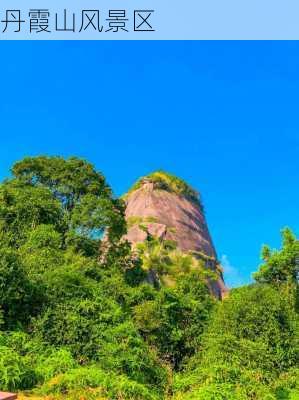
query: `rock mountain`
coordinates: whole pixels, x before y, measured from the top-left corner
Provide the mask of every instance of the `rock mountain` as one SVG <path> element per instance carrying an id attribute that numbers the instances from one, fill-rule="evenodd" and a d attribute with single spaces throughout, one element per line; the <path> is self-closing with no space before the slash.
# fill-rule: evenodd
<path id="1" fill-rule="evenodd" d="M 200 259 L 204 260 L 206 267 L 218 273 L 218 279 L 210 283 L 211 290 L 217 297 L 222 298 L 227 291 L 224 282 L 220 266 L 217 260 L 216 252 L 209 232 L 202 205 L 198 193 L 182 180 L 172 175 L 159 171 L 142 178 L 133 186 L 125 196 L 126 205 L 126 218 L 128 225 L 127 239 L 133 246 L 145 240 L 149 234 L 163 240 L 171 240 L 176 242 L 178 248 L 183 252 L 191 254 Z"/>

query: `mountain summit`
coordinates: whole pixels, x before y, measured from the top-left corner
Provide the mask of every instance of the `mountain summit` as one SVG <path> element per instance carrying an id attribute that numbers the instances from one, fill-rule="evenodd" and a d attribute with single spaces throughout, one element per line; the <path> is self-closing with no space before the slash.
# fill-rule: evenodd
<path id="1" fill-rule="evenodd" d="M 218 272 L 219 276 L 218 280 L 211 283 L 211 289 L 217 297 L 222 297 L 226 290 L 214 246 L 209 232 L 204 213 L 202 204 L 198 193 L 184 181 L 172 175 L 162 171 L 158 171 L 151 174 L 138 180 L 124 197 L 127 205 L 126 210 L 126 218 L 128 225 L 127 239 L 133 246 L 146 240 L 149 234 L 162 240 L 170 240 L 176 242 L 177 248 L 183 252 L 191 254 L 195 257 L 204 260 L 206 267 L 214 271 Z"/>

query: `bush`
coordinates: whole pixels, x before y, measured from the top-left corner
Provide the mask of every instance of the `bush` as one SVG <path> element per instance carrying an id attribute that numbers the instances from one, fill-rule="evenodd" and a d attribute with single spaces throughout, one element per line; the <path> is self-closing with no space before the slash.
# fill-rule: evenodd
<path id="1" fill-rule="evenodd" d="M 51 378 L 58 374 L 66 372 L 76 367 L 77 365 L 76 361 L 73 358 L 70 352 L 65 349 L 61 348 L 57 350 L 54 349 L 47 352 L 49 354 L 43 354 L 37 358 L 37 363 L 35 368 L 35 372 L 38 380 L 40 383 L 47 381 Z"/>
<path id="2" fill-rule="evenodd" d="M 62 393 L 66 395 L 74 390 L 77 390 L 91 388 L 98 388 L 101 395 L 106 396 L 111 400 L 155 400 L 158 398 L 156 394 L 152 393 L 154 390 L 131 380 L 122 375 L 116 375 L 110 372 L 104 372 L 99 366 L 93 365 L 95 366 L 83 367 L 71 370 L 67 373 L 59 375 L 44 384 L 39 391 L 42 394 L 57 394 Z"/>
<path id="3" fill-rule="evenodd" d="M 29 359 L 21 356 L 11 349 L 5 346 L 0 346 L 0 386 L 2 390 L 13 391 L 17 389 L 25 389 L 32 388 L 36 382 L 36 379 L 34 371 L 30 365 Z"/>

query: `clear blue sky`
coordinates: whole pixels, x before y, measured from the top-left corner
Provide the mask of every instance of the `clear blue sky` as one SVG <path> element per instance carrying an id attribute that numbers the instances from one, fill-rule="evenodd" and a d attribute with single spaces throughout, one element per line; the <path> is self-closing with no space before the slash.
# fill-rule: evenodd
<path id="1" fill-rule="evenodd" d="M 211 233 L 219 256 L 227 267 L 226 280 L 230 286 L 249 282 L 251 272 L 257 268 L 261 244 L 266 242 L 275 247 L 280 246 L 280 229 L 288 224 L 298 235 L 299 224 L 299 42 L 8 42 L 1 42 L 1 89 L 0 112 L 1 119 L 0 178 L 6 177 L 13 162 L 25 156 L 42 154 L 83 157 L 94 163 L 105 175 L 117 195 L 124 193 L 138 177 L 157 169 L 164 169 L 185 179 L 201 192 Z"/>

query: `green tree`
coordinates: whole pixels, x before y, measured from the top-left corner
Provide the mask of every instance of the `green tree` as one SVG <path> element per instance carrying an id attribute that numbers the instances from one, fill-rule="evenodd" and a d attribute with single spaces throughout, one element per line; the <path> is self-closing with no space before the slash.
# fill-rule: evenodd
<path id="1" fill-rule="evenodd" d="M 111 189 L 108 187 L 102 174 L 96 172 L 91 164 L 75 157 L 72 157 L 67 160 L 61 157 L 54 157 L 41 156 L 37 157 L 27 157 L 15 164 L 12 169 L 13 175 L 21 181 L 31 186 L 38 187 L 42 186 L 48 188 L 53 194 L 55 198 L 61 202 L 66 210 L 71 211 L 83 196 L 87 194 L 92 194 L 96 196 L 100 196 L 107 197 L 111 196 Z"/>
<path id="2" fill-rule="evenodd" d="M 229 385 L 232 398 L 241 399 L 259 399 L 264 398 L 275 399 L 276 383 L 279 377 L 298 366 L 298 316 L 295 311 L 293 298 L 290 292 L 288 297 L 282 292 L 269 285 L 255 285 L 232 290 L 228 298 L 217 306 L 210 321 L 208 329 L 203 335 L 199 351 L 188 362 L 185 372 L 178 377 L 175 387 L 179 393 L 190 393 L 190 399 L 197 398 L 196 393 L 206 393 L 206 399 L 216 399 L 219 392 L 219 399 L 226 398 L 220 396 L 225 385 Z"/>
<path id="3" fill-rule="evenodd" d="M 23 264 L 29 277 L 41 279 L 41 276 L 45 273 L 62 265 L 64 261 L 64 253 L 62 249 L 62 235 L 50 223 L 49 225 L 41 224 L 34 229 L 30 230 L 26 241 L 19 249 L 19 253 L 22 259 Z"/>
<path id="4" fill-rule="evenodd" d="M 63 213 L 59 202 L 55 199 L 47 188 L 39 187 L 31 187 L 15 180 L 5 182 L 0 187 L 0 234 L 1 242 L 17 247 L 25 241 L 29 232 L 34 229 L 39 225 L 44 224 L 50 224 L 54 226 L 56 230 L 63 231 Z"/>
<path id="5" fill-rule="evenodd" d="M 201 336 L 208 322 L 209 316 L 214 305 L 215 301 L 210 294 L 206 285 L 202 278 L 200 272 L 195 270 L 183 276 L 174 288 L 161 288 L 154 298 L 143 302 L 135 306 L 134 311 L 135 322 L 140 331 L 150 345 L 155 346 L 159 351 L 160 357 L 172 365 L 176 369 L 178 370 L 184 358 L 192 356 L 199 344 Z"/>
<path id="6" fill-rule="evenodd" d="M 26 185 L 37 188 L 41 187 L 46 188 L 51 192 L 55 199 L 59 201 L 65 213 L 65 217 L 69 227 L 80 236 L 99 239 L 105 230 L 108 236 L 111 240 L 118 240 L 125 233 L 126 227 L 124 219 L 124 205 L 123 201 L 113 197 L 111 190 L 102 174 L 96 171 L 91 164 L 83 160 L 73 157 L 66 160 L 60 157 L 51 157 L 39 156 L 41 157 L 26 158 L 13 166 L 12 171 L 16 179 Z"/>
<path id="7" fill-rule="evenodd" d="M 263 246 L 262 253 L 262 258 L 264 262 L 260 267 L 259 271 L 254 274 L 255 280 L 262 283 L 267 283 L 279 285 L 285 283 L 298 284 L 299 272 L 299 243 L 294 234 L 289 228 L 285 228 L 282 232 L 282 246 L 281 250 L 270 250 L 269 246 Z"/>
<path id="8" fill-rule="evenodd" d="M 15 251 L 4 247 L 0 247 L 0 310 L 2 310 L 4 323 L 3 329 L 15 327 L 20 324 L 23 324 L 29 321 L 30 316 L 35 315 L 40 310 L 43 300 L 42 287 L 36 287 L 28 278 L 26 274 L 20 258 Z"/>

